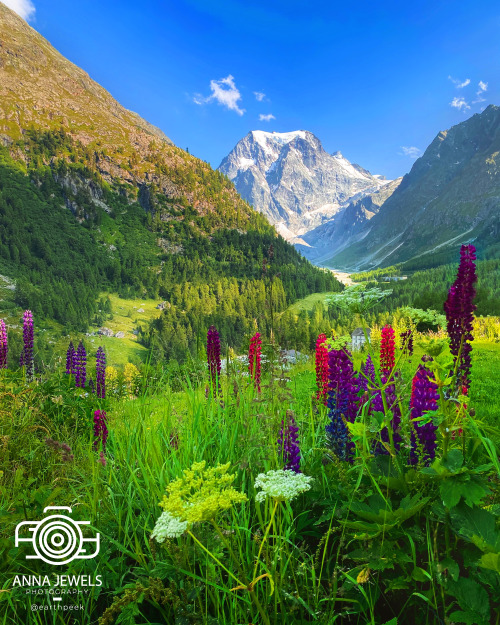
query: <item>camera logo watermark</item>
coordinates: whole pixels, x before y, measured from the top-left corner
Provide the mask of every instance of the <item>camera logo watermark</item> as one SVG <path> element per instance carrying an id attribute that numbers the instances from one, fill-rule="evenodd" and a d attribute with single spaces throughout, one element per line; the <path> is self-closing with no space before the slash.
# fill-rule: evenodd
<path id="1" fill-rule="evenodd" d="M 25 559 L 40 559 L 48 564 L 59 566 L 67 564 L 76 559 L 92 559 L 99 553 L 100 545 L 100 534 L 98 533 L 95 538 L 84 537 L 80 525 L 90 525 L 90 521 L 75 521 L 68 516 L 61 514 L 53 514 L 38 521 L 23 521 L 16 526 L 15 535 L 15 547 L 19 546 L 19 542 L 31 542 L 36 555 L 27 555 Z M 72 510 L 70 507 L 46 507 L 43 512 L 62 510 L 68 511 L 71 515 Z M 20 529 L 26 526 L 32 536 L 20 537 Z"/>

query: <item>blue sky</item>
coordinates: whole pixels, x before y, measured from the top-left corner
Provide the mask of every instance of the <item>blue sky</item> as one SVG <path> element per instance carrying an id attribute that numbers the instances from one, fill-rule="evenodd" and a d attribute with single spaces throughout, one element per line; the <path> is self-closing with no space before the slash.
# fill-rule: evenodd
<path id="1" fill-rule="evenodd" d="M 500 6 L 498 1 L 443 0 L 328 2 L 289 0 L 202 1 L 198 0 L 89 1 L 82 0 L 6 0 L 64 55 L 86 71 L 124 105 L 161 128 L 179 146 L 217 167 L 239 139 L 254 129 L 282 132 L 304 128 L 316 134 L 328 152 L 341 151 L 347 158 L 374 172 L 392 178 L 408 172 L 417 156 L 439 132 L 470 117 L 491 103 L 500 105 Z"/>

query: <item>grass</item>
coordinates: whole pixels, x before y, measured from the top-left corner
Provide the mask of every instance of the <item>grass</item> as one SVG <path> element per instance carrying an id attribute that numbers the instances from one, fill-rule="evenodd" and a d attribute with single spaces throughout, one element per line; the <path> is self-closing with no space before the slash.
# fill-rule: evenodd
<path id="1" fill-rule="evenodd" d="M 323 303 L 326 308 L 325 301 L 326 297 L 330 296 L 330 293 L 314 293 L 292 304 L 287 310 L 296 314 L 298 314 L 304 310 L 310 312 L 312 311 L 315 304 L 319 303 Z"/>
<path id="2" fill-rule="evenodd" d="M 13 372 L 3 375 L 0 402 L 4 476 L 0 480 L 0 557 L 5 575 L 0 600 L 0 625 L 52 625 L 70 622 L 56 614 L 32 613 L 30 603 L 48 603 L 11 586 L 15 574 L 54 574 L 53 568 L 36 560 L 24 560 L 30 546 L 13 549 L 12 538 L 15 524 L 26 517 L 39 520 L 45 505 L 69 505 L 78 520 L 89 520 L 101 536 L 101 551 L 94 560 L 73 560 L 63 574 L 102 575 L 103 586 L 93 588 L 81 599 L 86 609 L 70 623 L 86 625 L 179 623 L 189 625 L 279 625 L 331 624 L 344 625 L 435 625 L 459 610 L 470 612 L 469 621 L 480 625 L 499 624 L 493 615 L 500 613 L 497 572 L 476 567 L 482 552 L 465 537 L 460 505 L 453 510 L 460 529 L 440 518 L 440 481 L 413 477 L 406 483 L 415 504 L 402 504 L 402 486 L 387 480 L 382 468 L 361 455 L 353 466 L 337 460 L 325 462 L 326 409 L 314 403 L 315 373 L 312 360 L 287 371 L 278 368 L 266 372 L 260 397 L 248 383 L 248 377 L 231 370 L 222 380 L 222 402 L 206 396 L 205 381 L 198 385 L 187 379 L 170 379 L 157 370 L 144 371 L 141 393 L 131 399 L 127 394 L 101 402 L 79 396 L 65 375 L 48 374 L 45 382 L 25 387 Z M 162 545 L 150 539 L 167 486 L 195 462 L 204 460 L 208 466 L 229 462 L 235 488 L 249 499 L 191 528 L 192 534 L 170 539 Z M 257 474 L 281 467 L 276 441 L 287 410 L 293 410 L 299 426 L 303 473 L 314 477 L 313 488 L 290 503 L 255 502 Z M 486 419 L 490 373 L 500 369 L 500 354 L 496 344 L 474 344 L 473 382 L 470 397 L 478 419 Z M 108 412 L 110 433 L 103 467 L 92 447 L 92 412 L 99 404 Z M 486 450 L 471 428 L 463 442 L 468 467 L 484 464 Z M 459 577 L 474 592 L 468 594 L 444 580 L 438 569 L 446 558 L 458 563 Z M 75 461 L 66 462 L 43 442 L 46 436 L 70 444 Z M 491 471 L 487 503 L 493 509 L 500 504 L 500 494 Z M 425 349 L 419 345 L 412 363 L 404 362 L 402 376 L 407 379 Z M 467 476 L 481 487 L 481 474 L 469 475 L 464 467 L 451 481 Z M 493 393 L 487 420 L 495 427 L 495 407 L 498 401 Z M 232 575 L 248 586 L 239 589 Z M 456 441 L 451 447 L 459 451 L 463 444 Z M 483 531 L 479 522 L 475 530 L 480 538 Z M 447 548 L 445 527 L 451 537 Z"/>

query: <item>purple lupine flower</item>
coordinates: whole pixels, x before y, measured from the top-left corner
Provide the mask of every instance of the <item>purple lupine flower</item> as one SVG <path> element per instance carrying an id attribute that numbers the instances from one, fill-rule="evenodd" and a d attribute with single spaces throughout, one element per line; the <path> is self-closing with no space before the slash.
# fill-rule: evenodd
<path id="1" fill-rule="evenodd" d="M 437 410 L 439 397 L 438 388 L 433 378 L 432 372 L 421 363 L 413 379 L 410 405 L 412 421 L 422 416 L 424 412 Z M 423 424 L 417 422 L 413 424 L 414 430 L 411 436 L 411 443 L 410 464 L 416 464 L 418 460 L 418 453 L 416 447 L 416 434 L 423 449 L 424 456 L 423 460 L 425 464 L 429 464 L 434 458 L 437 444 L 436 439 L 437 426 L 431 422 Z"/>
<path id="2" fill-rule="evenodd" d="M 368 380 L 365 378 L 369 378 L 373 383 L 375 379 L 375 368 L 369 353 L 364 364 L 363 362 L 361 368 L 361 372 L 365 375 L 357 375 L 357 382 L 358 392 L 368 390 Z"/>
<path id="3" fill-rule="evenodd" d="M 86 380 L 86 351 L 81 340 L 77 349 L 75 360 L 75 383 L 76 387 L 84 388 Z"/>
<path id="4" fill-rule="evenodd" d="M 76 371 L 76 362 L 75 364 L 76 354 L 72 340 L 71 340 L 67 350 L 66 359 L 66 374 L 70 375 L 74 375 Z"/>
<path id="5" fill-rule="evenodd" d="M 330 351 L 328 356 L 329 364 L 329 379 L 327 405 L 329 409 L 330 422 L 326 427 L 328 445 L 340 459 L 352 461 L 354 445 L 350 438 L 346 422 L 353 422 L 356 416 L 357 408 L 356 382 L 350 353 L 345 349 Z"/>
<path id="6" fill-rule="evenodd" d="M 7 368 L 8 346 L 7 332 L 4 320 L 0 318 L 0 368 Z"/>
<path id="7" fill-rule="evenodd" d="M 97 396 L 99 398 L 104 399 L 106 394 L 105 391 L 105 379 L 106 357 L 105 353 L 102 347 L 99 347 L 96 357 L 96 374 Z"/>
<path id="8" fill-rule="evenodd" d="M 94 382 L 92 378 L 90 378 L 88 384 L 89 389 L 92 394 L 96 393 L 95 392 L 95 386 Z"/>
<path id="9" fill-rule="evenodd" d="M 296 424 L 292 411 L 288 410 L 286 417 L 286 424 L 282 419 L 280 432 L 278 440 L 278 448 L 281 459 L 282 458 L 285 470 L 288 469 L 300 474 L 300 462 L 301 458 L 298 437 L 299 428 Z"/>
<path id="10" fill-rule="evenodd" d="M 94 413 L 94 435 L 95 439 L 93 444 L 93 448 L 96 449 L 98 448 L 100 443 L 102 443 L 102 451 L 105 451 L 108 436 L 107 419 L 106 412 L 103 410 L 96 410 Z"/>
<path id="11" fill-rule="evenodd" d="M 217 329 L 212 325 L 209 329 L 207 335 L 207 356 L 210 379 L 214 397 L 220 392 L 220 379 L 221 369 L 220 346 L 220 338 Z"/>
<path id="12" fill-rule="evenodd" d="M 34 342 L 33 317 L 31 310 L 25 310 L 23 317 L 23 349 L 20 356 L 20 367 L 25 366 L 27 378 L 32 380 L 34 373 L 34 356 L 33 358 Z"/>
<path id="13" fill-rule="evenodd" d="M 460 253 L 461 257 L 456 279 L 449 291 L 447 300 L 444 305 L 447 321 L 447 330 L 450 341 L 450 350 L 454 357 L 456 363 L 458 358 L 460 358 L 456 383 L 457 388 L 461 385 L 469 386 L 469 376 L 471 364 L 471 354 L 472 348 L 469 342 L 473 340 L 473 325 L 475 306 L 473 302 L 476 292 L 474 286 L 477 280 L 475 263 L 476 257 L 474 245 L 462 245 Z"/>

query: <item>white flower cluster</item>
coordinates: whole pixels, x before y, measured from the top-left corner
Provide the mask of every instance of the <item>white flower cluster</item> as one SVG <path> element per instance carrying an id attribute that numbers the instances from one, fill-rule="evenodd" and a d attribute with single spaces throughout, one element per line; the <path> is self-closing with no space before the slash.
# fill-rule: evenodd
<path id="1" fill-rule="evenodd" d="M 265 474 L 259 474 L 256 479 L 254 487 L 263 489 L 256 495 L 256 501 L 262 502 L 268 497 L 280 501 L 291 500 L 311 488 L 310 482 L 314 479 L 301 473 L 296 473 L 292 470 L 273 470 L 269 471 Z"/>
<path id="2" fill-rule="evenodd" d="M 153 531 L 150 538 L 156 538 L 157 542 L 161 543 L 165 541 L 166 538 L 173 538 L 181 536 L 188 527 L 188 521 L 181 521 L 172 515 L 168 511 L 164 511 L 157 520 Z"/>

